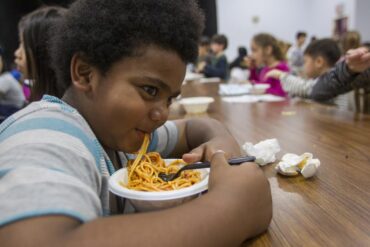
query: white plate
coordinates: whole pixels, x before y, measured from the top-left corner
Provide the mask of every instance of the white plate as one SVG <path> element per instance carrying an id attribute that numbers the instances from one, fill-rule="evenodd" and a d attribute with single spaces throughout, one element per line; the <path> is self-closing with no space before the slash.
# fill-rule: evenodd
<path id="1" fill-rule="evenodd" d="M 175 199 L 187 197 L 200 193 L 208 189 L 208 178 L 210 169 L 198 169 L 201 173 L 201 181 L 189 187 L 177 190 L 166 191 L 154 192 L 149 192 L 132 190 L 124 187 L 119 183 L 120 181 L 127 182 L 128 177 L 126 168 L 122 168 L 114 173 L 109 180 L 109 190 L 114 194 L 118 196 L 130 199 L 136 200 L 155 201 L 159 201 Z M 166 159 L 166 164 L 169 164 L 176 159 Z"/>

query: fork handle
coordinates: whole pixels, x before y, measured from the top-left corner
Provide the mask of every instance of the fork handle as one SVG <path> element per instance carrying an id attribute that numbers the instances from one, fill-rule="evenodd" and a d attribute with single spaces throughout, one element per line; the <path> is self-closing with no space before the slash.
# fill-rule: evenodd
<path id="1" fill-rule="evenodd" d="M 243 156 L 245 157 L 232 158 L 228 160 L 228 163 L 231 165 L 238 165 L 245 162 L 254 162 L 256 158 L 253 156 Z"/>
<path id="2" fill-rule="evenodd" d="M 247 162 L 251 162 L 255 161 L 255 157 L 253 156 L 246 156 L 244 157 L 232 158 L 228 160 L 228 163 L 231 165 L 239 165 L 242 163 Z M 210 163 L 209 161 L 205 161 L 203 162 L 198 162 L 188 165 L 184 166 L 181 170 L 186 170 L 197 169 L 208 168 L 210 167 Z"/>

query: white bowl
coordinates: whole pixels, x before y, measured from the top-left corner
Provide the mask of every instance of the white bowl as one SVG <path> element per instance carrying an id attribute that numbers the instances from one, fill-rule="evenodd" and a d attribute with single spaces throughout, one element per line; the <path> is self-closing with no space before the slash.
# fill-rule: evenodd
<path id="1" fill-rule="evenodd" d="M 268 84 L 254 84 L 251 89 L 251 94 L 264 94 L 269 87 L 270 89 L 270 85 Z"/>
<path id="2" fill-rule="evenodd" d="M 209 169 L 201 169 L 197 170 L 201 173 L 201 181 L 191 186 L 182 189 L 169 191 L 151 192 L 140 191 L 132 190 L 122 186 L 119 182 L 127 183 L 128 177 L 127 172 L 127 168 L 122 168 L 114 173 L 109 180 L 109 190 L 114 194 L 121 197 L 126 198 L 130 201 L 133 207 L 139 212 L 148 211 L 158 210 L 173 207 L 195 198 L 199 196 L 201 192 L 202 192 L 208 189 L 208 181 Z M 166 159 L 166 164 L 170 163 L 175 159 Z"/>
<path id="3" fill-rule="evenodd" d="M 188 98 L 182 98 L 179 102 L 184 108 L 186 112 L 190 114 L 194 114 L 205 113 L 207 110 L 210 103 L 214 102 L 214 99 L 211 97 L 190 97 Z"/>

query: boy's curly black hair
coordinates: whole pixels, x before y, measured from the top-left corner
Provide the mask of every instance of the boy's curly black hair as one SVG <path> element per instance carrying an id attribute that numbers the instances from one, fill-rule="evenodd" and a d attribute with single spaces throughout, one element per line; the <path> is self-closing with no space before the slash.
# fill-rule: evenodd
<path id="1" fill-rule="evenodd" d="M 51 53 L 54 67 L 60 88 L 63 91 L 71 85 L 70 64 L 73 55 L 80 52 L 88 62 L 95 66 L 103 73 L 107 72 L 114 63 L 123 58 L 141 55 L 137 52 L 149 45 L 155 45 L 161 48 L 176 52 L 185 63 L 195 60 L 197 56 L 199 38 L 203 30 L 204 24 L 204 17 L 195 0 L 78 0 L 72 4 L 61 25 L 55 30 L 53 39 L 51 43 Z"/>

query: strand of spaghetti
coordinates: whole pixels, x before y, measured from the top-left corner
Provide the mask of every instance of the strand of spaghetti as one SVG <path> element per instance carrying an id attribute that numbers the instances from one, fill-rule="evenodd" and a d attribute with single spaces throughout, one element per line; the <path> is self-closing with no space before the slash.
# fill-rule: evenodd
<path id="1" fill-rule="evenodd" d="M 141 161 L 142 157 L 146 152 L 148 148 L 149 142 L 149 134 L 146 134 L 144 138 L 144 140 L 139 152 L 132 166 L 131 167 L 129 175 L 129 181 L 131 177 L 136 168 L 136 167 L 139 163 Z"/>
<path id="2" fill-rule="evenodd" d="M 149 143 L 149 135 L 146 135 L 142 145 L 135 160 L 128 161 L 128 169 L 129 173 L 127 186 L 122 185 L 130 189 L 144 191 L 159 191 L 179 189 L 190 186 L 200 181 L 201 177 L 199 171 L 186 171 L 182 172 L 179 178 L 169 182 L 164 181 L 158 177 L 159 173 L 164 172 L 165 174 L 174 173 L 178 171 L 182 165 L 187 165 L 183 160 L 176 160 L 167 166 L 159 153 L 154 152 L 146 153 Z"/>

